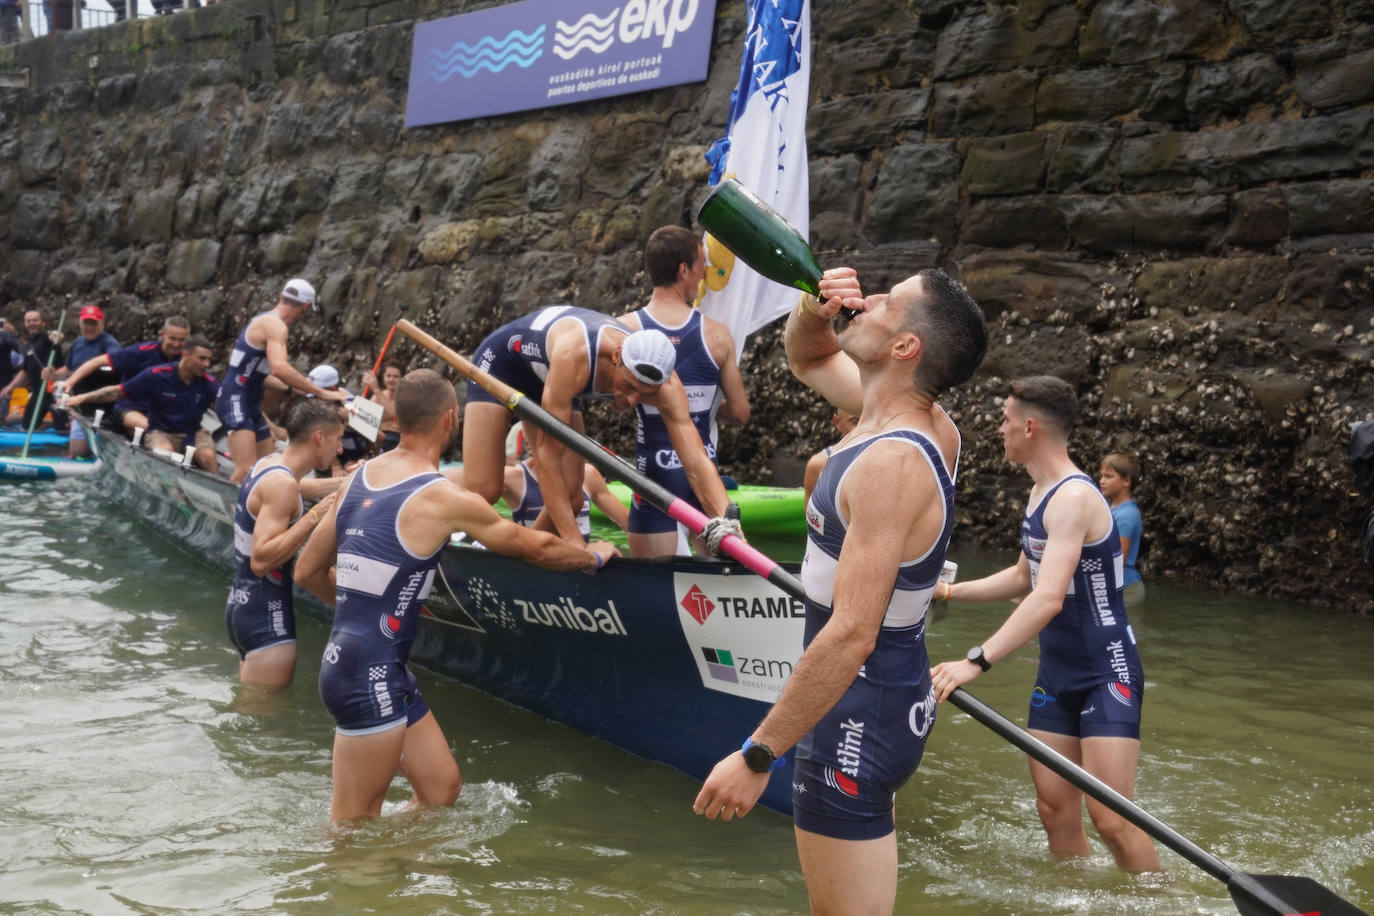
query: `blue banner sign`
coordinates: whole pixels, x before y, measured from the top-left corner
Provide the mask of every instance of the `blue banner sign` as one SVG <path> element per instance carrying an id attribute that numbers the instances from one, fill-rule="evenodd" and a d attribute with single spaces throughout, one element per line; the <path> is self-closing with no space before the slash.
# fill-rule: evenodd
<path id="1" fill-rule="evenodd" d="M 406 115 L 407 128 L 571 103 L 703 80 L 708 70 L 715 0 L 523 0 L 515 3 L 423 23 L 415 26 Z"/>

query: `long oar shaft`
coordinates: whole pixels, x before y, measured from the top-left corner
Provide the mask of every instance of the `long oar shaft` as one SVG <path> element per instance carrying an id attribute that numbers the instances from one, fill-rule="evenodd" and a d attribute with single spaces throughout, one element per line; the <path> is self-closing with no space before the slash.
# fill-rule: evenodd
<path id="1" fill-rule="evenodd" d="M 1081 789 L 1227 885 L 1234 898 L 1238 892 L 1274 916 L 1299 912 L 1262 887 L 1253 877 L 1233 869 L 1167 825 L 961 688 L 948 698 L 956 706 Z M 656 506 L 698 534 L 707 521 L 707 516 L 617 459 L 587 437 L 570 428 L 508 384 L 498 380 L 408 321 L 401 320 L 397 326 L 407 335 L 505 403 L 509 409 L 575 451 L 607 475 L 620 478 Z M 722 547 L 729 555 L 788 594 L 805 601 L 807 595 L 801 582 L 771 559 L 732 535 L 725 538 Z"/>
<path id="2" fill-rule="evenodd" d="M 26 435 L 23 448 L 21 452 L 21 459 L 27 459 L 31 439 L 34 431 L 43 414 L 43 397 L 46 392 L 46 381 L 40 376 L 37 380 L 31 380 L 32 390 L 32 397 L 36 398 L 33 414 Z M 45 368 L 50 369 L 60 346 L 60 340 L 65 321 L 67 310 L 65 306 L 60 314 L 57 332 L 59 340 L 51 347 Z"/>
<path id="3" fill-rule="evenodd" d="M 951 703 L 1086 793 L 1233 889 L 1238 888 L 1276 914 L 1287 914 L 1295 911 L 1247 875 L 1230 868 L 1223 862 L 1046 744 L 1016 725 L 994 709 L 960 688 L 948 697 Z"/>

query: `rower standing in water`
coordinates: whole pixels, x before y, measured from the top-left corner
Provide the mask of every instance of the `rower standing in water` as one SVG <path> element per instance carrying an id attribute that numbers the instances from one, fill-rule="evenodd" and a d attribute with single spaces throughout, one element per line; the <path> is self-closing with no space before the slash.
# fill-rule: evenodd
<path id="1" fill-rule="evenodd" d="M 645 266 L 654 287 L 647 305 L 618 319 L 633 330 L 658 330 L 668 337 L 676 351 L 675 371 L 687 392 L 689 413 L 711 461 L 717 463 L 717 416 L 741 425 L 749 420 L 750 406 L 735 355 L 735 343 L 726 325 L 701 315 L 690 303 L 705 274 L 705 256 L 698 236 L 680 226 L 664 226 L 652 233 L 645 248 Z M 648 403 L 636 404 L 636 469 L 697 509 L 701 508 L 659 410 Z M 633 557 L 667 556 L 680 552 L 679 523 L 637 495 L 632 502 L 627 530 L 630 552 Z"/>
<path id="2" fill-rule="evenodd" d="M 801 576 L 806 591 L 804 651 L 775 705 L 736 751 L 715 764 L 694 802 L 694 813 L 727 820 L 747 814 L 765 790 L 771 773 L 794 745 L 793 812 L 797 849 L 813 913 L 891 913 L 895 903 L 898 866 L 893 797 L 919 765 L 936 712 L 924 637 L 925 618 L 944 562 L 953 525 L 954 487 L 961 434 L 936 398 L 974 375 L 988 346 L 983 314 L 971 297 L 940 270 L 924 270 L 882 294 L 864 297 L 853 268 L 827 270 L 819 283 L 826 302 L 805 297 L 788 320 L 785 337 L 789 366 L 806 385 L 861 419 L 831 456 L 806 507 L 807 543 Z M 831 325 L 841 307 L 857 310 L 854 319 Z"/>
<path id="3" fill-rule="evenodd" d="M 333 504 L 336 494 L 329 494 L 308 510 L 304 509 L 299 480 L 322 463 L 328 463 L 337 455 L 344 426 L 337 408 L 330 402 L 313 399 L 297 403 L 287 418 L 288 445 L 284 452 L 271 454 L 255 462 L 240 488 L 234 515 L 234 539 L 236 569 L 225 611 L 228 634 L 240 656 L 240 683 L 270 690 L 282 689 L 291 683 L 297 658 L 293 595 L 293 557 Z"/>
<path id="4" fill-rule="evenodd" d="M 454 388 L 438 374 L 421 368 L 405 376 L 395 391 L 400 440 L 397 448 L 375 458 L 347 478 L 340 497 L 307 544 L 297 563 L 297 581 L 335 608 L 334 623 L 323 656 L 319 680 L 321 698 L 335 722 L 331 823 L 378 815 L 392 778 L 400 772 L 413 788 L 412 806 L 453 803 L 461 788 L 460 772 L 446 739 L 406 665 L 422 606 L 434 581 L 439 554 L 455 532 L 464 532 L 490 549 L 549 569 L 594 572 L 619 553 L 609 542 L 573 543 L 501 518 L 484 498 L 451 482 L 438 472 L 439 457 L 455 443 L 459 428 L 459 410 Z"/>
<path id="5" fill-rule="evenodd" d="M 1027 731 L 1129 799 L 1136 781 L 1144 684 L 1143 669 L 1123 601 L 1122 545 L 1110 508 L 1094 481 L 1077 467 L 1068 454 L 1068 442 L 1079 408 L 1074 387 L 1051 375 L 1013 380 L 1004 404 L 1001 431 L 1007 460 L 1025 467 L 1033 482 L 1020 532 L 1021 555 L 1016 564 L 985 578 L 944 586 L 942 598 L 964 601 L 1000 601 L 1024 596 L 999 629 L 963 659 L 937 664 L 931 671 L 940 702 L 955 689 L 970 682 L 1038 635 L 1041 656 L 1030 703 Z M 1052 853 L 1060 858 L 1089 856 L 1092 852 L 1082 822 L 1084 792 L 1034 758 L 1030 763 L 1038 810 Z M 1087 798 L 1086 807 L 1093 824 L 1120 868 L 1134 872 L 1160 870 L 1158 855 L 1148 835 L 1094 798 Z"/>
<path id="6" fill-rule="evenodd" d="M 264 381 L 270 376 L 291 387 L 329 401 L 341 403 L 348 397 L 344 392 L 327 390 L 316 385 L 290 363 L 286 344 L 289 328 L 317 306 L 315 290 L 306 280 L 296 278 L 285 285 L 274 308 L 251 319 L 240 334 L 231 353 L 215 408 L 218 416 L 228 430 L 228 445 L 234 468 L 231 480 L 241 483 L 255 461 L 271 453 L 274 448 L 271 431 L 261 408 Z"/>

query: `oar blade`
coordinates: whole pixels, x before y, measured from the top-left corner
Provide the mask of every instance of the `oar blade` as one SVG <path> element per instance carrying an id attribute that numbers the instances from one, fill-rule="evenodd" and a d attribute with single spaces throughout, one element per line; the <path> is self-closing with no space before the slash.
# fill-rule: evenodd
<path id="1" fill-rule="evenodd" d="M 1238 880 L 1230 883 L 1229 887 L 1233 900 L 1242 916 L 1364 916 L 1370 915 L 1311 878 L 1297 876 L 1248 874 L 1243 876 L 1288 906 L 1281 908 L 1260 900 L 1246 891 L 1246 881 Z"/>

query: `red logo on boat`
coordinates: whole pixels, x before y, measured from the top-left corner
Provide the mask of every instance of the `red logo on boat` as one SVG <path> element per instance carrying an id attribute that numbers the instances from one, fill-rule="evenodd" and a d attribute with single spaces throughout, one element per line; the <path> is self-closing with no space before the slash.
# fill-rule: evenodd
<path id="1" fill-rule="evenodd" d="M 703 624 L 716 607 L 698 586 L 694 584 L 682 600 L 681 605 L 699 624 Z"/>

